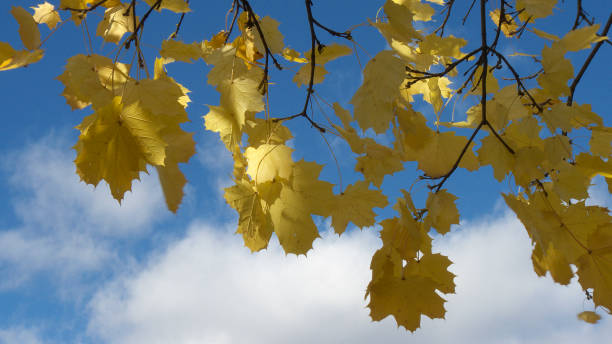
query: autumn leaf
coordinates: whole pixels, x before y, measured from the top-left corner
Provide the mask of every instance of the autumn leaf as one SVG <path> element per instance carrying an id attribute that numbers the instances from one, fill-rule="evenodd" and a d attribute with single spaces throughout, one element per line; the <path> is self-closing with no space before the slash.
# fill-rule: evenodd
<path id="1" fill-rule="evenodd" d="M 54 29 L 61 20 L 59 13 L 55 9 L 53 5 L 45 1 L 45 2 L 35 7 L 30 7 L 35 10 L 33 17 L 36 23 L 42 24 L 46 24 L 50 29 Z"/>
<path id="2" fill-rule="evenodd" d="M 332 225 L 336 233 L 340 234 L 344 232 L 349 222 L 351 222 L 356 226 L 361 228 L 374 225 L 376 215 L 373 211 L 373 207 L 383 208 L 388 204 L 387 199 L 380 190 L 373 190 L 368 188 L 369 183 L 364 181 L 359 181 L 348 186 L 337 198 L 335 207 L 332 213 Z"/>
<path id="3" fill-rule="evenodd" d="M 425 222 L 429 224 L 436 229 L 438 233 L 445 234 L 449 232 L 451 224 L 459 224 L 459 213 L 454 201 L 458 198 L 443 189 L 436 192 L 430 192 L 426 202 L 426 206 L 428 211 Z"/>
<path id="4" fill-rule="evenodd" d="M 29 50 L 35 50 L 39 48 L 41 43 L 40 34 L 37 23 L 33 17 L 28 11 L 23 8 L 19 6 L 14 6 L 10 9 L 13 16 L 17 21 L 19 25 L 19 32 L 21 40 L 25 47 Z"/>

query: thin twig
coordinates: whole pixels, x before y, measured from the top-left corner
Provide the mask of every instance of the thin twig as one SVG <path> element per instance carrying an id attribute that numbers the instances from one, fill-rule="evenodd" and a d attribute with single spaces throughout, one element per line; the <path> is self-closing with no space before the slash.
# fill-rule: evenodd
<path id="1" fill-rule="evenodd" d="M 313 23 L 317 26 L 326 31 L 331 35 L 349 40 L 352 40 L 351 31 L 339 32 L 331 29 L 325 26 L 320 23 L 314 18 L 313 19 Z"/>
<path id="2" fill-rule="evenodd" d="M 128 50 L 131 43 L 131 42 L 137 39 L 137 35 L 139 30 L 141 30 L 149 16 L 154 9 L 158 9 L 161 5 L 162 0 L 158 0 L 152 5 L 151 5 L 147 12 L 144 15 L 135 28 L 133 33 L 127 38 L 124 44 L 126 47 Z M 136 21 L 136 18 L 134 18 L 134 21 Z"/>
<path id="3" fill-rule="evenodd" d="M 434 77 L 441 77 L 447 74 L 455 68 L 461 63 L 465 61 L 471 57 L 482 50 L 482 47 L 479 47 L 461 58 L 448 65 L 443 71 L 436 73 L 432 73 L 424 71 L 420 71 L 412 69 L 411 67 L 407 66 L 406 69 L 409 73 L 420 74 L 422 75 L 418 76 L 408 76 L 412 80 L 407 83 L 408 87 L 417 82 L 421 80 L 428 79 Z"/>
<path id="4" fill-rule="evenodd" d="M 448 173 L 441 177 L 442 181 L 436 185 L 430 186 L 430 189 L 436 189 L 436 194 L 440 190 L 443 185 L 458 167 L 463 157 L 473 141 L 477 133 L 479 132 L 483 125 L 482 121 L 478 126 L 473 132 L 471 136 L 459 155 L 451 169 Z"/>
<path id="5" fill-rule="evenodd" d="M 326 132 L 325 128 L 322 127 L 315 122 L 308 116 L 307 111 L 313 91 L 314 80 L 316 61 L 316 45 L 318 41 L 315 31 L 314 26 L 314 20 L 311 7 L 313 2 L 310 0 L 305 0 L 305 2 L 308 20 L 311 38 L 311 52 L 310 61 L 311 65 L 310 71 L 309 84 L 306 97 L 303 108 L 301 112 L 294 115 L 289 116 L 281 118 L 276 118 L 272 120 L 277 121 L 275 122 L 289 120 L 299 117 L 305 117 L 310 123 L 314 127 L 322 133 Z"/>
<path id="6" fill-rule="evenodd" d="M 538 104 L 534 98 L 524 85 L 520 76 L 504 55 L 495 50 L 491 51 L 500 58 L 508 68 L 511 72 L 513 74 L 514 78 L 517 82 L 518 87 L 517 88 L 519 91 L 519 96 L 522 93 L 526 94 L 530 99 L 532 107 L 533 105 L 538 111 L 540 114 L 543 110 L 542 105 Z"/>
<path id="7" fill-rule="evenodd" d="M 262 30 L 254 12 L 248 0 L 242 0 L 243 7 L 248 14 L 250 19 L 255 26 L 257 30 L 261 40 L 264 47 L 265 60 L 264 73 L 262 80 L 260 83 L 259 88 L 263 90 L 264 93 L 267 92 L 267 87 L 269 68 L 269 59 L 271 58 L 273 62 L 277 69 L 281 70 L 282 68 L 278 61 L 274 56 L 270 50 Z"/>
<path id="8" fill-rule="evenodd" d="M 595 46 L 585 61 L 576 77 L 573 81 L 570 87 L 570 95 L 568 96 L 567 105 L 570 106 L 572 105 L 575 90 L 583 75 L 599 49 L 603 45 L 604 41 L 599 41 Z M 608 18 L 607 22 L 600 36 L 605 36 L 608 32 L 612 23 L 612 12 Z"/>
<path id="9" fill-rule="evenodd" d="M 455 0 L 448 0 L 445 2 L 444 9 L 439 13 L 445 13 L 445 17 L 442 24 L 436 29 L 432 32 L 435 34 L 439 32 L 437 31 L 440 31 L 440 36 L 441 38 L 444 34 L 444 30 L 447 23 L 450 17 L 452 8 L 454 4 Z"/>
<path id="10" fill-rule="evenodd" d="M 180 29 L 186 13 L 182 13 L 178 22 L 176 25 L 176 29 L 175 30 L 170 36 L 171 39 L 175 39 L 178 35 Z M 186 0 L 186 3 L 189 4 L 189 0 Z"/>

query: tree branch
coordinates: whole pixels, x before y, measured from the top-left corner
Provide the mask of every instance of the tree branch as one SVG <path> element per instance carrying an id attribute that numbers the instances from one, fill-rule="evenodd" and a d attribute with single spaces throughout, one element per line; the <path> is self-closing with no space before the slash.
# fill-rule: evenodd
<path id="1" fill-rule="evenodd" d="M 512 73 L 517 83 L 517 88 L 519 91 L 519 95 L 526 94 L 530 99 L 532 107 L 533 105 L 538 111 L 540 114 L 543 110 L 542 106 L 539 104 L 537 102 L 524 85 L 520 76 L 504 55 L 495 50 L 491 51 L 500 58 Z"/>
<path id="2" fill-rule="evenodd" d="M 441 38 L 444 34 L 444 30 L 447 23 L 450 17 L 452 8 L 454 4 L 455 0 L 447 0 L 445 3 L 444 8 L 441 12 L 441 13 L 445 13 L 445 17 L 442 24 L 437 29 L 433 31 L 434 34 L 438 33 L 439 30 L 440 32 L 440 36 Z"/>
<path id="3" fill-rule="evenodd" d="M 603 45 L 604 41 L 599 41 L 595 46 L 585 61 L 576 77 L 573 81 L 570 87 L 570 94 L 567 101 L 567 105 L 571 106 L 573 102 L 574 93 L 577 86 L 589 65 L 593 59 L 599 48 Z M 612 23 L 612 12 L 608 18 L 607 22 L 600 36 L 605 36 L 608 32 Z"/>
<path id="4" fill-rule="evenodd" d="M 310 123 L 314 127 L 322 133 L 326 133 L 326 130 L 311 119 L 307 114 L 307 110 L 313 91 L 314 80 L 316 61 L 316 45 L 318 42 L 315 31 L 314 26 L 315 25 L 311 7 L 312 7 L 312 0 L 305 0 L 306 7 L 310 33 L 311 39 L 310 73 L 309 84 L 306 97 L 303 108 L 301 112 L 287 117 L 272 119 L 276 122 L 282 121 L 289 120 L 299 117 L 305 117 Z"/>
<path id="5" fill-rule="evenodd" d="M 267 92 L 267 87 L 269 68 L 269 59 L 271 58 L 273 62 L 277 69 L 282 70 L 281 66 L 270 50 L 262 30 L 254 12 L 248 0 L 242 0 L 242 4 L 244 9 L 248 14 L 250 19 L 255 26 L 257 30 L 265 50 L 265 56 L 264 75 L 260 84 L 258 88 L 263 89 L 263 93 Z"/>
<path id="6" fill-rule="evenodd" d="M 186 13 L 182 13 L 178 22 L 176 25 L 176 29 L 175 30 L 170 36 L 171 39 L 175 39 L 178 35 L 178 33 L 182 24 L 184 18 Z M 189 4 L 189 0 L 186 0 L 186 3 Z"/>

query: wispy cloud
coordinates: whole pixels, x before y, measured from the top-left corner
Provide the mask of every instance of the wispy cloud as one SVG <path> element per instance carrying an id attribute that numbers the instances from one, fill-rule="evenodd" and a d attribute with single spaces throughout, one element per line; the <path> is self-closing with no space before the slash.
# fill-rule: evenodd
<path id="1" fill-rule="evenodd" d="M 0 344 L 42 344 L 43 342 L 39 336 L 37 331 L 33 329 L 18 327 L 12 327 L 10 328 L 0 329 Z"/>

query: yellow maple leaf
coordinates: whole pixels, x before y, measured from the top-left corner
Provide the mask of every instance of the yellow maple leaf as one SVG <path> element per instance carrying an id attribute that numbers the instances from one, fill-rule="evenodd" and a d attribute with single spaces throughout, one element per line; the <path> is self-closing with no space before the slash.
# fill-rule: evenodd
<path id="1" fill-rule="evenodd" d="M 398 108 L 396 111 L 397 120 L 401 135 L 395 135 L 400 136 L 404 151 L 417 151 L 423 148 L 435 134 L 434 130 L 433 130 L 426 125 L 427 120 L 422 114 L 411 109 Z M 408 161 L 408 157 L 404 156 L 403 159 Z"/>
<path id="2" fill-rule="evenodd" d="M 503 145 L 495 136 L 490 135 L 481 140 L 481 146 L 478 151 L 478 160 L 481 165 L 491 165 L 495 179 L 502 181 L 505 177 L 511 171 L 515 164 L 515 158 Z"/>
<path id="3" fill-rule="evenodd" d="M 550 33 L 544 31 L 537 28 L 532 28 L 534 27 L 527 29 L 530 31 L 537 35 L 537 36 L 545 39 L 551 41 L 559 41 L 560 39 L 559 37 Z"/>
<path id="4" fill-rule="evenodd" d="M 279 199 L 271 205 L 269 210 L 274 229 L 281 245 L 286 253 L 292 253 L 298 255 L 302 254 L 306 255 L 307 251 L 311 249 L 313 241 L 320 236 L 311 216 L 311 210 L 308 204 L 304 202 L 304 198 L 300 194 L 288 187 L 283 187 L 281 191 Z"/>
<path id="5" fill-rule="evenodd" d="M 524 23 L 530 19 L 544 18 L 552 14 L 554 8 L 558 0 L 516 0 L 516 10 L 519 11 L 519 17 Z"/>
<path id="6" fill-rule="evenodd" d="M 208 105 L 210 111 L 203 117 L 205 121 L 205 129 L 219 133 L 221 140 L 225 145 L 227 149 L 231 151 L 231 147 L 239 143 L 240 139 L 240 132 L 235 118 L 227 110 L 220 106 Z"/>
<path id="7" fill-rule="evenodd" d="M 278 29 L 279 22 L 270 17 L 266 16 L 259 20 L 259 25 L 265 38 L 267 46 L 272 54 L 278 54 L 283 52 L 284 45 L 283 40 L 283 36 Z M 266 53 L 264 45 L 260 35 L 256 27 L 252 26 L 248 29 L 251 36 L 255 47 L 262 55 Z"/>
<path id="8" fill-rule="evenodd" d="M 596 43 L 600 41 L 604 40 L 608 37 L 596 35 L 600 25 L 597 24 L 584 27 L 568 32 L 560 41 L 566 51 L 577 51 L 590 48 L 592 43 Z"/>
<path id="9" fill-rule="evenodd" d="M 606 127 L 600 126 L 602 127 L 595 127 L 591 128 L 591 138 L 589 142 L 591 154 L 592 153 L 595 155 L 599 155 L 603 157 L 608 157 L 612 156 L 612 128 Z"/>
<path id="10" fill-rule="evenodd" d="M 353 120 L 351 113 L 347 110 L 342 107 L 339 103 L 335 102 L 332 105 L 335 115 L 340 119 L 342 123 L 344 128 L 348 130 L 349 128 L 352 129 L 350 125 L 350 124 Z"/>
<path id="11" fill-rule="evenodd" d="M 443 176 L 449 172 L 468 141 L 467 137 L 461 136 L 456 136 L 454 132 L 439 132 L 434 134 L 426 145 L 420 150 L 416 152 L 416 159 L 418 162 L 418 167 L 428 176 L 432 178 L 438 178 Z M 473 142 L 467 149 L 459 166 L 464 167 L 470 170 L 478 169 L 478 161 L 473 151 Z"/>
<path id="12" fill-rule="evenodd" d="M 257 183 L 261 183 L 272 180 L 278 177 L 288 179 L 291 175 L 293 167 L 293 163 L 291 156 L 293 149 L 283 145 L 279 145 L 263 144 L 256 148 L 250 147 L 246 149 L 244 154 L 248 163 L 247 174 Z"/>
<path id="13" fill-rule="evenodd" d="M 443 98 L 449 98 L 453 92 L 449 87 L 451 81 L 445 77 L 435 77 L 427 80 L 421 80 L 408 87 L 407 84 L 409 80 L 406 80 L 400 87 L 400 92 L 402 97 L 409 102 L 413 102 L 414 95 L 421 94 L 426 102 L 430 103 L 434 107 L 434 111 L 437 113 L 442 109 L 443 103 Z"/>
<path id="14" fill-rule="evenodd" d="M 22 7 L 18 6 L 13 6 L 11 9 L 11 13 L 17 21 L 19 25 L 19 32 L 23 45 L 29 50 L 35 50 L 39 48 L 41 43 L 40 36 L 40 32 L 37 24 L 32 15 L 26 10 Z"/>
<path id="15" fill-rule="evenodd" d="M 446 269 L 453 263 L 445 256 L 437 253 L 435 254 L 425 254 L 416 261 L 410 261 L 406 266 L 403 273 L 407 276 L 420 276 L 427 277 L 434 281 L 436 284 L 435 288 L 444 294 L 455 293 L 455 284 L 453 280 L 455 275 Z"/>
<path id="16" fill-rule="evenodd" d="M 217 89 L 221 95 L 221 105 L 234 115 L 240 129 L 245 125 L 247 119 L 253 114 L 264 110 L 264 104 L 261 93 L 258 90 L 261 80 L 252 79 L 252 74 L 248 74 L 234 79 L 221 81 Z"/>
<path id="17" fill-rule="evenodd" d="M 601 175 L 606 178 L 612 178 L 612 159 L 608 159 L 607 161 L 602 160 L 601 157 L 591 155 L 587 153 L 580 153 L 575 159 L 576 165 L 584 169 L 588 174 L 591 178 L 597 175 Z"/>
<path id="18" fill-rule="evenodd" d="M 42 3 L 35 7 L 30 7 L 35 10 L 33 18 L 36 22 L 40 24 L 46 24 L 50 29 L 54 29 L 61 20 L 59 13 L 55 9 L 53 5 L 45 1 L 46 2 Z"/>
<path id="19" fill-rule="evenodd" d="M 564 135 L 556 135 L 544 139 L 544 152 L 546 159 L 543 163 L 544 170 L 552 170 L 561 164 L 567 163 L 565 162 L 572 157 L 572 146 L 569 137 Z"/>
<path id="20" fill-rule="evenodd" d="M 308 86 L 310 81 L 311 63 L 303 64 L 298 71 L 294 76 L 292 80 L 299 88 L 303 85 Z M 320 65 L 315 65 L 315 68 L 313 78 L 313 85 L 323 82 L 325 77 L 328 73 L 324 66 Z"/>
<path id="21" fill-rule="evenodd" d="M 294 137 L 288 127 L 284 126 L 281 122 L 276 122 L 260 118 L 255 118 L 253 119 L 247 120 L 246 125 L 243 127 L 244 131 L 248 136 L 248 146 L 255 148 L 262 144 L 271 144 L 273 145 L 282 144 Z"/>
<path id="22" fill-rule="evenodd" d="M 71 57 L 67 62 L 65 70 L 57 79 L 63 83 L 65 88 L 62 94 L 66 99 L 68 104 L 74 109 L 81 109 L 93 103 L 95 107 L 101 107 L 111 102 L 115 94 L 119 93 L 125 84 L 129 79 L 129 66 L 121 63 L 115 63 L 110 59 L 106 57 L 98 55 L 93 55 L 87 56 L 79 54 Z"/>
<path id="23" fill-rule="evenodd" d="M 163 40 L 160 54 L 161 56 L 174 60 L 192 63 L 192 60 L 196 60 L 202 57 L 203 53 L 201 45 L 202 44 L 196 43 L 187 44 L 176 40 L 171 39 L 169 40 Z"/>
<path id="24" fill-rule="evenodd" d="M 558 164 L 552 173 L 551 178 L 553 182 L 553 189 L 562 200 L 567 201 L 574 199 L 583 200 L 589 197 L 588 192 L 587 192 L 590 185 L 590 181 L 591 179 L 587 172 L 583 170 L 580 166 L 573 165 L 566 162 Z"/>
<path id="25" fill-rule="evenodd" d="M 509 14 L 504 14 L 504 20 L 501 24 L 501 30 L 506 37 L 512 37 L 513 33 L 517 31 L 518 27 L 516 23 Z M 489 12 L 489 16 L 496 26 L 500 26 L 501 13 L 500 9 L 496 9 Z"/>
<path id="26" fill-rule="evenodd" d="M 270 215 L 264 209 L 262 200 L 251 182 L 244 180 L 238 180 L 234 186 L 225 189 L 225 199 L 229 205 L 237 211 L 239 216 L 237 233 L 242 234 L 245 245 L 254 252 L 266 248 L 271 237 L 273 230 Z"/>
<path id="27" fill-rule="evenodd" d="M 139 172 L 146 171 L 145 167 L 146 163 L 154 165 L 164 165 L 166 144 L 160 136 L 161 125 L 155 121 L 153 116 L 136 103 L 124 108 L 120 97 L 115 97 L 111 103 L 99 109 L 79 127 L 80 131 L 79 141 L 75 147 L 77 151 L 77 157 L 75 161 L 77 172 L 86 183 L 97 185 L 102 178 L 108 183 L 114 198 L 121 201 L 125 192 L 131 190 L 132 180 L 138 178 Z"/>
<path id="28" fill-rule="evenodd" d="M 313 162 L 306 162 L 302 160 L 295 163 L 289 180 L 280 180 L 283 184 L 278 197 L 270 207 L 269 211 L 275 232 L 282 246 L 286 253 L 305 254 L 312 248 L 312 243 L 319 235 L 311 215 L 330 216 L 335 206 L 336 200 L 332 192 L 332 184 L 318 179 L 322 166 Z"/>
<path id="29" fill-rule="evenodd" d="M 438 233 L 445 234 L 450 231 L 451 224 L 459 224 L 459 212 L 454 202 L 457 198 L 457 197 L 449 193 L 444 189 L 442 189 L 437 192 L 430 192 L 426 202 L 426 206 L 428 211 L 427 215 L 425 219 L 425 223 L 435 228 Z"/>
<path id="30" fill-rule="evenodd" d="M 555 133 L 557 129 L 568 132 L 572 130 L 571 120 L 573 116 L 574 118 L 573 112 L 574 112 L 573 108 L 563 103 L 557 103 L 550 108 L 545 110 L 540 114 L 546 124 L 551 133 Z"/>
<path id="31" fill-rule="evenodd" d="M 203 56 L 204 60 L 209 64 L 215 65 L 214 66 L 207 75 L 207 82 L 212 85 L 217 86 L 223 81 L 241 76 L 248 72 L 251 73 L 259 73 L 259 75 L 253 75 L 252 77 L 257 80 L 261 80 L 263 73 L 259 68 L 253 68 L 249 71 L 244 63 L 239 63 L 236 54 L 236 49 L 230 45 L 225 45 L 220 48 L 216 49 L 211 52 Z"/>
<path id="32" fill-rule="evenodd" d="M 118 44 L 121 39 L 126 32 L 133 32 L 135 25 L 134 15 L 129 6 L 125 4 L 121 4 L 121 5 L 107 9 L 102 20 L 99 23 L 95 34 L 102 37 L 105 41 Z"/>
<path id="33" fill-rule="evenodd" d="M 348 55 L 352 52 L 351 47 L 334 43 L 321 49 L 315 50 L 315 66 L 313 84 L 317 84 L 323 82 L 325 75 L 329 72 L 324 68 L 324 64 L 340 57 Z M 311 49 L 303 54 L 308 62 L 300 67 L 300 68 L 293 78 L 293 82 L 299 87 L 302 85 L 308 85 L 310 80 L 311 66 Z"/>
<path id="34" fill-rule="evenodd" d="M 542 179 L 546 173 L 542 166 L 545 160 L 545 156 L 543 151 L 541 148 L 532 146 L 526 146 L 515 149 L 514 160 L 514 166 L 512 170 L 516 184 L 521 186 L 526 187 L 533 181 L 537 179 Z"/>
<path id="35" fill-rule="evenodd" d="M 412 24 L 415 17 L 415 12 L 410 5 L 415 2 L 409 0 L 405 1 L 401 0 L 387 0 L 383 6 L 384 11 L 387 16 L 390 26 L 393 31 L 391 35 L 396 37 L 401 41 L 410 42 L 412 39 L 420 36 L 415 29 Z M 376 25 L 380 31 L 386 31 L 383 25 Z"/>
<path id="36" fill-rule="evenodd" d="M 372 209 L 373 207 L 384 208 L 388 204 L 387 199 L 380 190 L 375 190 L 369 189 L 369 182 L 359 181 L 348 186 L 336 199 L 336 204 L 332 214 L 332 226 L 337 234 L 342 234 L 350 221 L 356 226 L 361 228 L 374 225 L 376 215 Z"/>
<path id="37" fill-rule="evenodd" d="M 570 60 L 569 60 L 564 57 L 565 51 L 562 44 L 558 42 L 554 42 L 551 47 L 544 47 L 542 51 L 542 66 L 545 71 L 536 78 L 540 86 L 553 98 L 568 95 L 570 91 L 567 83 L 574 75 L 573 67 Z"/>
<path id="38" fill-rule="evenodd" d="M 487 109 L 487 121 L 492 127 L 498 131 L 506 126 L 508 122 L 508 117 L 509 113 L 508 109 L 494 99 L 487 101 L 486 105 Z M 471 107 L 467 110 L 467 117 L 465 121 L 451 122 L 440 122 L 439 124 L 447 127 L 468 128 L 475 128 L 479 126 L 482 121 L 482 117 L 481 104 L 478 104 Z M 489 130 L 488 126 L 483 128 Z"/>
<path id="39" fill-rule="evenodd" d="M 585 206 L 584 201 L 571 204 L 563 204 L 559 198 L 551 191 L 549 183 L 543 183 L 546 191 L 539 191 L 528 195 L 529 199 L 525 200 L 509 195 L 503 195 L 508 205 L 517 215 L 527 230 L 532 240 L 537 245 L 534 249 L 534 267 L 540 269 L 539 275 L 549 271 L 555 281 L 561 284 L 568 284 L 573 274 L 569 265 L 578 263 L 581 258 L 589 251 L 588 245 L 593 234 L 598 228 L 610 224 L 611 218 L 606 208 L 594 206 Z"/>
<path id="40" fill-rule="evenodd" d="M 187 163 L 191 157 L 195 154 L 195 142 L 193 139 L 193 133 L 188 133 L 182 130 L 178 124 L 174 124 L 163 129 L 160 134 L 161 138 L 168 144 L 165 151 L 165 158 L 163 166 L 156 166 L 157 172 L 168 209 L 173 212 L 176 213 L 184 195 L 183 189 L 187 181 L 184 175 L 179 168 L 178 163 Z"/>
<path id="41" fill-rule="evenodd" d="M 184 0 L 162 0 L 160 5 L 159 10 L 166 9 L 178 13 L 185 13 L 191 11 L 189 7 L 188 2 Z M 148 5 L 153 6 L 158 0 L 144 0 Z"/>
<path id="42" fill-rule="evenodd" d="M 444 300 L 435 291 L 440 284 L 430 277 L 419 274 L 414 274 L 402 276 L 396 276 L 393 272 L 395 267 L 391 260 L 387 260 L 382 266 L 382 272 L 379 272 L 380 277 L 372 280 L 368 286 L 366 294 L 370 299 L 369 305 L 371 318 L 376 321 L 381 320 L 390 315 L 394 316 L 398 326 L 402 326 L 411 331 L 415 331 L 420 325 L 420 316 L 425 315 L 432 319 L 443 318 L 445 313 Z"/>
<path id="43" fill-rule="evenodd" d="M 399 155 L 399 154 L 390 148 L 377 143 L 370 138 L 366 138 L 363 142 L 365 155 L 357 157 L 357 162 L 355 165 L 355 171 L 361 172 L 367 180 L 372 182 L 377 187 L 381 186 L 385 176 L 403 170 L 403 165 Z"/>
<path id="44" fill-rule="evenodd" d="M 482 91 L 482 66 L 478 66 L 474 74 L 472 81 L 473 85 L 478 86 L 470 90 L 468 94 L 481 95 Z M 496 94 L 499 89 L 499 84 L 493 73 L 493 68 L 489 68 L 487 72 L 486 79 L 487 77 L 486 86 L 486 92 L 489 93 Z"/>
<path id="45" fill-rule="evenodd" d="M 310 213 L 321 216 L 326 217 L 330 216 L 337 203 L 337 199 L 333 194 L 332 190 L 333 186 L 331 183 L 324 181 L 318 179 L 323 166 L 314 162 L 308 162 L 301 160 L 293 164 L 293 169 L 290 180 L 287 184 L 301 199 L 304 206 L 308 207 Z"/>
<path id="46" fill-rule="evenodd" d="M 459 50 L 468 43 L 467 41 L 461 38 L 454 37 L 453 35 L 442 37 L 434 33 L 432 33 L 424 37 L 419 43 L 419 54 L 440 57 L 446 57 L 461 58 L 464 54 Z"/>
<path id="47" fill-rule="evenodd" d="M 590 236 L 588 240 L 588 245 L 589 251 L 579 258 L 577 262 L 579 282 L 583 289 L 593 288 L 593 301 L 596 306 L 603 306 L 612 311 L 612 225 L 609 223 L 599 227 L 597 231 Z"/>
<path id="48" fill-rule="evenodd" d="M 43 50 L 38 49 L 33 51 L 23 50 L 18 51 L 13 48 L 10 44 L 4 42 L 0 42 L 0 71 L 9 70 L 26 66 L 33 63 L 38 62 L 42 58 L 44 54 Z"/>
<path id="49" fill-rule="evenodd" d="M 411 217 L 407 216 L 401 216 L 383 220 L 379 223 L 383 228 L 380 234 L 385 247 L 393 248 L 399 257 L 406 260 L 416 258 L 417 252 L 427 252 L 431 250 L 431 238 L 428 234 L 422 222 L 418 222 Z"/>
<path id="50" fill-rule="evenodd" d="M 364 80 L 362 84 L 356 92 L 350 102 L 354 107 L 354 117 L 357 121 L 360 127 L 364 130 L 371 128 L 377 133 L 384 133 L 388 128 L 390 123 L 393 119 L 393 105 L 395 100 L 399 95 L 399 88 L 404 78 L 405 68 L 404 64 L 401 59 L 397 58 L 392 51 L 385 50 L 380 52 L 366 64 L 363 73 Z M 371 115 L 376 112 L 376 116 Z"/>
<path id="51" fill-rule="evenodd" d="M 307 63 L 308 59 L 301 57 L 301 54 L 295 50 L 289 47 L 285 47 L 282 52 L 282 56 L 288 61 L 300 63 Z"/>

